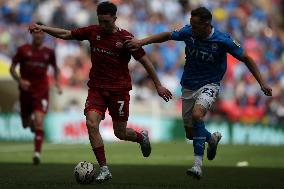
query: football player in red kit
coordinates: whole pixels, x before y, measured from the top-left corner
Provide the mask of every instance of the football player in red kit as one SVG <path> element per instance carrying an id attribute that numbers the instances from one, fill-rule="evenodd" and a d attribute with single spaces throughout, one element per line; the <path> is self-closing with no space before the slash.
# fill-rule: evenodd
<path id="1" fill-rule="evenodd" d="M 12 77 L 18 82 L 19 86 L 19 94 L 21 114 L 22 124 L 24 128 L 30 127 L 31 131 L 35 133 L 34 144 L 34 151 L 33 163 L 37 166 L 40 162 L 40 156 L 44 133 L 43 125 L 44 117 L 48 109 L 49 89 L 47 72 L 49 64 L 53 67 L 55 75 L 55 83 L 58 90 L 59 94 L 63 92 L 62 91 L 59 82 L 59 70 L 56 64 L 55 54 L 53 50 L 43 45 L 44 36 L 44 32 L 39 29 L 30 30 L 32 37 L 32 43 L 23 45 L 18 48 L 16 54 L 13 58 L 10 70 Z M 19 64 L 20 70 L 20 75 L 18 75 L 16 71 L 16 66 Z"/>
<path id="2" fill-rule="evenodd" d="M 38 25 L 32 25 L 30 29 L 38 28 L 55 37 L 67 40 L 75 39 L 80 41 L 84 40 L 88 40 L 90 44 L 92 68 L 89 75 L 90 79 L 87 84 L 89 88 L 88 95 L 85 106 L 85 111 L 86 121 L 90 142 L 97 160 L 100 166 L 100 172 L 96 179 L 97 182 L 100 183 L 112 178 L 112 176 L 108 168 L 105 156 L 104 145 L 99 130 L 99 124 L 104 117 L 107 107 L 112 118 L 114 131 L 115 136 L 122 140 L 132 141 L 140 144 L 141 150 L 144 157 L 148 157 L 151 152 L 151 147 L 147 131 L 137 132 L 131 128 L 127 128 L 127 124 L 129 113 L 129 102 L 130 98 L 129 93 L 132 87 L 130 75 L 129 74 L 128 65 L 131 55 L 143 65 L 145 69 L 152 79 L 159 95 L 166 101 L 172 98 L 170 91 L 163 87 L 159 80 L 152 64 L 145 54 L 145 51 L 141 48 L 133 52 L 126 48 L 124 42 L 129 39 L 134 38 L 132 34 L 125 30 L 120 28 L 115 25 L 117 8 L 116 5 L 110 2 L 102 2 L 97 7 L 97 13 L 99 25 L 92 25 L 87 27 L 70 30 L 61 29 Z"/>

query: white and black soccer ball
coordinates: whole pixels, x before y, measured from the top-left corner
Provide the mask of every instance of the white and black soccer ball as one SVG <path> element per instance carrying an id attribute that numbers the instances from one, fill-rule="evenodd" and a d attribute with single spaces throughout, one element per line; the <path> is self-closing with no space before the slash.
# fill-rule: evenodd
<path id="1" fill-rule="evenodd" d="M 77 164 L 74 169 L 74 175 L 77 182 L 81 184 L 87 184 L 91 183 L 94 179 L 95 172 L 95 168 L 93 164 L 89 162 L 85 161 L 82 161 Z"/>

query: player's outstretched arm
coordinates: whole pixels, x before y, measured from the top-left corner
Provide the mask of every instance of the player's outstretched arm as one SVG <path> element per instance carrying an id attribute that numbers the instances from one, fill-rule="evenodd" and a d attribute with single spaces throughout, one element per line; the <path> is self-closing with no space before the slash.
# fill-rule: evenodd
<path id="1" fill-rule="evenodd" d="M 70 30 L 66 30 L 64 29 L 51 27 L 43 25 L 35 24 L 33 24 L 29 26 L 29 29 L 30 31 L 35 30 L 41 30 L 50 35 L 54 37 L 66 40 L 70 40 L 74 39 L 72 35 Z"/>
<path id="2" fill-rule="evenodd" d="M 258 82 L 260 86 L 262 91 L 263 91 L 265 95 L 270 96 L 272 96 L 272 90 L 266 83 L 263 79 L 259 70 L 256 64 L 252 58 L 245 53 L 244 54 L 243 56 L 238 58 L 241 61 L 245 63 L 245 64 L 253 75 Z"/>
<path id="3" fill-rule="evenodd" d="M 170 40 L 171 34 L 171 32 L 163 32 L 161 33 L 147 37 L 148 38 L 139 39 L 141 40 L 135 39 L 128 40 L 124 43 L 126 43 L 126 47 L 132 50 L 136 50 L 145 45 L 151 44 L 154 43 L 161 43 Z"/>
<path id="4" fill-rule="evenodd" d="M 149 59 L 145 54 L 140 60 L 139 58 L 139 62 L 141 62 L 145 69 L 152 79 L 155 85 L 157 92 L 161 98 L 162 97 L 167 103 L 171 98 L 172 100 L 172 95 L 170 91 L 169 90 L 162 86 L 160 81 L 152 64 Z"/>

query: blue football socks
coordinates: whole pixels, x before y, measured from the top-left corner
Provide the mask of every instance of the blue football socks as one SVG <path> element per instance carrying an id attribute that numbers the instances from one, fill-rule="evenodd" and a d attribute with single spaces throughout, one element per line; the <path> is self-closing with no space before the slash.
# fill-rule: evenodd
<path id="1" fill-rule="evenodd" d="M 203 121 L 195 121 L 193 125 L 193 140 L 194 154 L 197 155 L 202 156 L 204 155 L 205 143 L 206 142 L 208 142 L 211 138 L 211 134 L 205 127 L 205 125 Z"/>

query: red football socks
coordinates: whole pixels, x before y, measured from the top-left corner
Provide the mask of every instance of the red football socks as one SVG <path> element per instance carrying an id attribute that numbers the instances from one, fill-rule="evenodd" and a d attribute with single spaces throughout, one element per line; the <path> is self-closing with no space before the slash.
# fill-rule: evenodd
<path id="1" fill-rule="evenodd" d="M 34 142 L 35 152 L 36 152 L 40 153 L 41 151 L 42 144 L 43 140 L 44 134 L 43 130 L 35 130 L 35 135 Z"/>
<path id="2" fill-rule="evenodd" d="M 106 160 L 104 146 L 99 146 L 101 147 L 94 148 L 93 151 L 96 157 L 97 161 L 100 166 L 101 167 L 106 165 Z"/>

